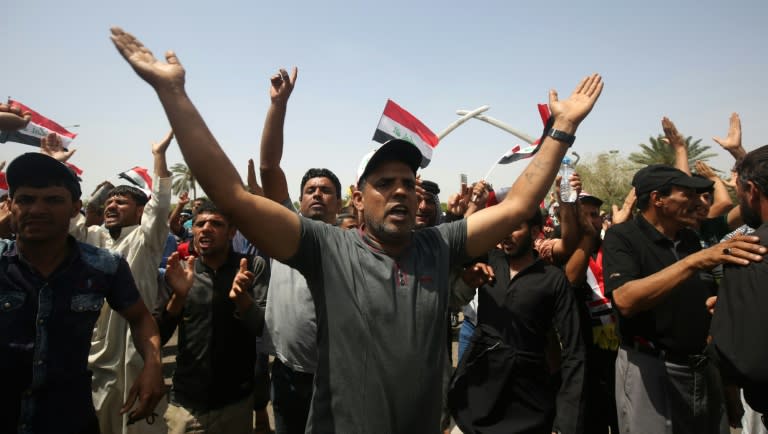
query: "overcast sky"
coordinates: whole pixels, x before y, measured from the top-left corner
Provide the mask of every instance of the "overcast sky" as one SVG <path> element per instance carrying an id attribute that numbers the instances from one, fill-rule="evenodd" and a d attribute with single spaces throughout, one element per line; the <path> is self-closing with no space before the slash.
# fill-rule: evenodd
<path id="1" fill-rule="evenodd" d="M 138 36 L 157 56 L 173 48 L 187 71 L 187 90 L 213 132 L 243 175 L 248 158 L 258 158 L 258 144 L 268 103 L 268 78 L 280 67 L 299 66 L 299 78 L 289 105 L 283 163 L 294 198 L 303 172 L 310 167 L 329 167 L 345 185 L 352 183 L 360 158 L 375 146 L 371 138 L 387 98 L 393 99 L 437 132 L 456 119 L 455 110 L 491 105 L 488 114 L 537 137 L 542 129 L 535 103 L 546 102 L 548 88 L 554 87 L 565 97 L 583 76 L 598 71 L 606 80 L 603 95 L 577 134 L 574 150 L 587 157 L 604 150 L 618 150 L 624 157 L 661 130 L 660 118 L 669 115 L 683 134 L 701 138 L 721 155 L 713 163 L 723 170 L 732 164 L 710 137 L 726 134 L 730 112 L 741 113 L 747 150 L 768 142 L 766 64 L 768 57 L 768 1 L 737 2 L 703 1 L 660 2 L 572 1 L 525 2 L 507 1 L 270 2 L 256 1 L 231 2 L 153 1 L 112 2 L 48 1 L 6 2 L 0 21 L 3 29 L 0 95 L 9 95 L 64 125 L 78 124 L 73 162 L 84 170 L 84 191 L 89 192 L 104 179 L 116 181 L 116 173 L 137 165 L 151 168 L 150 142 L 163 137 L 169 125 L 153 90 L 138 78 L 113 48 L 108 27 L 118 25 Z M 520 140 L 475 119 L 448 135 L 440 144 L 423 176 L 441 184 L 443 202 L 458 186 L 458 174 L 465 171 L 472 180 L 484 176 L 493 161 Z M 498 168 L 489 179 L 496 187 L 510 184 L 526 162 Z M 0 160 L 9 160 L 32 147 L 10 143 L 0 144 Z M 175 144 L 169 152 L 169 164 L 182 161 Z"/>

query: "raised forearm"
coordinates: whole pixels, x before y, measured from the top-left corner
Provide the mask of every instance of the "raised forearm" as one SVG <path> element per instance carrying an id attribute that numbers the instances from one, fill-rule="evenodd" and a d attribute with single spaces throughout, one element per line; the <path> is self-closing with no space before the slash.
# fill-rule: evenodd
<path id="1" fill-rule="evenodd" d="M 682 171 L 691 177 L 691 172 L 688 159 L 688 153 L 687 149 L 684 144 L 675 147 L 675 163 L 674 167 Z"/>
<path id="2" fill-rule="evenodd" d="M 716 176 L 711 178 L 714 183 L 713 203 L 710 209 L 708 216 L 710 218 L 717 217 L 727 213 L 734 205 L 731 200 L 729 193 L 723 181 L 718 177 Z"/>
<path id="3" fill-rule="evenodd" d="M 582 236 L 582 237 L 576 248 L 568 260 L 565 266 L 565 273 L 569 282 L 574 285 L 583 283 L 586 279 L 586 273 L 591 255 L 594 249 L 595 241 L 593 236 Z"/>
<path id="4" fill-rule="evenodd" d="M 264 193 L 266 197 L 275 201 L 280 202 L 284 201 L 288 196 L 287 184 L 284 173 L 280 165 L 283 153 L 284 141 L 284 125 L 287 107 L 287 102 L 278 102 L 271 104 L 266 117 L 261 139 L 260 152 L 260 171 Z"/>
<path id="5" fill-rule="evenodd" d="M 561 242 L 556 244 L 553 250 L 553 257 L 556 263 L 561 264 L 565 262 L 573 253 L 580 241 L 582 231 L 578 221 L 577 210 L 574 203 L 563 203 L 560 207 Z"/>

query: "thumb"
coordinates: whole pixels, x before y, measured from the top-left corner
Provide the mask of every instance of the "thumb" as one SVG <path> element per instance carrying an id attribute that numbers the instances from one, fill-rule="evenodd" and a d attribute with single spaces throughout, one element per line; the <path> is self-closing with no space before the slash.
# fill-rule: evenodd
<path id="1" fill-rule="evenodd" d="M 550 110 L 552 104 L 558 102 L 558 94 L 556 90 L 554 89 L 550 89 L 549 94 L 549 100 Z"/>
<path id="2" fill-rule="evenodd" d="M 714 137 L 713 135 L 712 140 L 714 141 L 720 145 L 722 146 L 722 141 L 723 139 L 718 137 Z"/>
<path id="3" fill-rule="evenodd" d="M 174 51 L 170 50 L 169 50 L 165 53 L 166 61 L 170 64 L 174 64 L 181 65 L 180 61 L 179 60 Z"/>
<path id="4" fill-rule="evenodd" d="M 245 258 L 241 258 L 240 263 L 240 270 L 239 268 L 240 273 L 244 273 L 248 271 L 247 266 L 247 259 Z"/>
<path id="5" fill-rule="evenodd" d="M 196 257 L 191 255 L 187 258 L 186 263 L 187 261 L 187 266 L 191 268 L 194 267 Z"/>
<path id="6" fill-rule="evenodd" d="M 76 149 L 72 149 L 68 151 L 66 151 L 65 155 L 66 159 L 68 159 L 78 150 Z"/>

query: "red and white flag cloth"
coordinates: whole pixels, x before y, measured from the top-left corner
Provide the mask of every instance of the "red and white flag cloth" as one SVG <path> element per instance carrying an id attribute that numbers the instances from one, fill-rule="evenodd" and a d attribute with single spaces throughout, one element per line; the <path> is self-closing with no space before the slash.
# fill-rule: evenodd
<path id="1" fill-rule="evenodd" d="M 32 109 L 14 100 L 8 99 L 8 106 L 18 106 L 22 112 L 28 112 L 32 114 L 31 119 L 25 128 L 16 131 L 4 132 L 0 133 L 0 143 L 4 143 L 8 141 L 16 142 L 36 147 L 40 147 L 40 139 L 52 132 L 60 136 L 64 148 L 68 148 L 77 135 L 69 131 L 54 121 L 43 116 Z"/>
<path id="2" fill-rule="evenodd" d="M 152 189 L 152 179 L 147 169 L 138 166 L 123 172 L 118 175 L 119 177 L 128 181 L 143 191 L 149 197 L 151 197 Z"/>
<path id="3" fill-rule="evenodd" d="M 525 147 L 517 145 L 502 155 L 496 164 L 508 164 L 520 160 L 532 157 L 538 150 L 539 140 L 536 140 L 535 142 Z M 547 104 L 538 104 L 537 107 L 543 123 L 545 126 L 550 118 L 550 113 Z"/>
<path id="4" fill-rule="evenodd" d="M 0 172 L 0 196 L 4 196 L 4 195 L 8 194 L 9 188 L 7 181 L 5 172 Z"/>
<path id="5" fill-rule="evenodd" d="M 421 168 L 427 167 L 432 158 L 432 153 L 434 149 L 438 144 L 439 140 L 438 136 L 427 127 L 418 119 L 407 111 L 391 100 L 388 99 L 372 140 L 379 143 L 385 143 L 390 140 L 399 139 L 407 141 L 413 144 L 421 151 L 422 157 Z"/>

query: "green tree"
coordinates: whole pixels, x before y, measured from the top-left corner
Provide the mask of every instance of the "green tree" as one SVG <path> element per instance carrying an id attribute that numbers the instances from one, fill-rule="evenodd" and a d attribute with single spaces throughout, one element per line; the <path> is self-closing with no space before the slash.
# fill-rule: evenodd
<path id="1" fill-rule="evenodd" d="M 645 166 L 659 163 L 673 166 L 675 162 L 675 151 L 671 146 L 662 140 L 664 136 L 660 135 L 655 138 L 649 136 L 650 145 L 644 144 L 639 144 L 642 150 L 639 152 L 634 152 L 629 155 L 629 161 L 641 166 Z M 695 140 L 689 135 L 685 140 L 685 142 L 688 152 L 689 167 L 693 167 L 696 160 L 706 161 L 711 158 L 717 155 L 708 151 L 711 149 L 709 145 L 701 145 L 702 139 Z"/>
<path id="2" fill-rule="evenodd" d="M 578 164 L 576 170 L 582 181 L 583 190 L 605 201 L 601 209 L 610 212 L 612 203 L 621 206 L 628 192 L 632 188 L 631 184 L 632 178 L 639 167 L 635 164 L 620 156 L 617 150 L 601 153 Z"/>
<path id="3" fill-rule="evenodd" d="M 182 163 L 176 163 L 171 167 L 172 179 L 172 193 L 177 196 L 185 191 L 191 191 L 193 201 L 197 198 L 196 192 L 197 184 L 193 174 L 189 169 L 188 166 Z"/>

